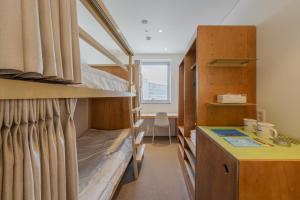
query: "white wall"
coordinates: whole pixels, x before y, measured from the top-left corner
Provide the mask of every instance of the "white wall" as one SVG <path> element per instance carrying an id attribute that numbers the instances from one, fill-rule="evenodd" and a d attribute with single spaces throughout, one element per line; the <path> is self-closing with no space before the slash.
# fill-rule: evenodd
<path id="1" fill-rule="evenodd" d="M 280 132 L 299 138 L 300 138 L 300 17 L 299 13 L 300 7 L 300 0 L 270 0 L 250 1 L 242 0 L 240 5 L 236 7 L 235 11 L 228 18 L 225 22 L 227 24 L 257 24 L 257 49 L 258 53 L 257 80 L 257 101 L 260 107 L 266 110 L 267 121 L 274 123 Z"/>
<path id="2" fill-rule="evenodd" d="M 183 55 L 173 54 L 160 54 L 156 55 L 152 54 L 151 55 L 147 54 L 145 55 L 137 55 L 133 58 L 136 60 L 149 59 L 158 60 L 162 59 L 166 59 L 170 60 L 171 74 L 171 103 L 169 104 L 142 104 L 142 112 L 145 113 L 167 112 L 172 113 L 177 113 L 178 111 L 178 73 L 179 65 L 181 61 Z"/>

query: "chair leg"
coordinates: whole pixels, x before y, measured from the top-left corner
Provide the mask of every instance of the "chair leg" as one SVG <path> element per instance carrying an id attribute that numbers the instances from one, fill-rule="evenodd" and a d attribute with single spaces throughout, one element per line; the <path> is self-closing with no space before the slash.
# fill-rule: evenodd
<path id="1" fill-rule="evenodd" d="M 152 145 L 154 142 L 154 138 L 155 130 L 155 126 L 153 126 L 152 137 Z"/>
<path id="2" fill-rule="evenodd" d="M 168 127 L 169 131 L 169 139 L 171 145 L 171 135 L 170 126 Z"/>

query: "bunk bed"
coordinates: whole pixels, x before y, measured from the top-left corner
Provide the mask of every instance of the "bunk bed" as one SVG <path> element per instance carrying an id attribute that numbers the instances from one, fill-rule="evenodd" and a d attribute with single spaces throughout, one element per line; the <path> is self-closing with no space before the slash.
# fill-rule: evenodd
<path id="1" fill-rule="evenodd" d="M 12 76 L 0 80 L 0 97 L 1 109 L 8 107 L 7 101 L 11 101 L 12 106 L 16 104 L 15 100 L 24 101 L 24 110 L 29 109 L 29 113 L 34 116 L 36 109 L 41 111 L 45 109 L 54 115 L 53 119 L 60 119 L 62 127 L 55 121 L 56 134 L 66 134 L 57 144 L 63 141 L 66 148 L 63 155 L 56 154 L 60 158 L 65 159 L 67 165 L 64 171 L 67 175 L 66 183 L 59 183 L 60 178 L 65 176 L 58 176 L 56 185 L 52 179 L 56 177 L 47 176 L 51 183 L 46 193 L 42 190 L 35 193 L 40 196 L 49 195 L 49 199 L 55 196 L 53 188 L 59 189 L 61 199 L 111 199 L 130 161 L 133 162 L 135 179 L 138 175 L 137 162 L 142 159 L 145 147 L 139 129 L 141 125 L 140 112 L 135 108 L 139 107 L 138 75 L 133 66 L 132 59 L 133 53 L 117 26 L 101 1 L 80 0 L 76 2 L 81 2 L 105 30 L 128 57 L 128 65 L 122 62 L 95 39 L 72 20 L 72 25 L 78 25 L 78 34 L 80 38 L 103 55 L 111 60 L 125 76 L 119 76 L 115 73 L 111 73 L 104 67 L 96 67 L 86 63 L 81 65 L 80 75 L 81 80 L 72 78 L 76 81 L 69 81 L 64 77 L 66 81 L 58 79 L 48 79 L 43 78 L 20 80 L 12 79 Z M 55 170 L 45 155 L 42 170 L 48 169 Z M 39 102 L 47 102 L 53 100 L 53 111 Z M 24 196 L 31 193 L 26 190 L 27 185 L 25 189 L 17 193 Z M 87 124 L 81 124 L 83 118 L 75 119 L 79 116 L 88 118 Z M 87 102 L 84 107 L 78 106 L 78 100 Z M 76 114 L 76 110 L 83 109 L 86 114 Z M 78 127 L 83 127 L 85 132 L 78 134 Z M 43 176 L 39 175 L 44 184 L 48 187 L 49 183 L 44 182 Z M 27 106 L 27 100 L 36 104 Z M 75 7 L 75 0 L 71 2 L 71 7 Z M 78 62 L 79 55 L 73 54 Z M 41 144 L 34 148 L 42 148 Z M 43 109 L 37 109 L 41 104 Z M 43 112 L 41 117 L 45 117 Z"/>
<path id="2" fill-rule="evenodd" d="M 132 150 L 130 133 L 130 129 L 126 129 L 107 131 L 93 129 L 89 129 L 81 136 L 77 140 L 78 159 L 79 177 L 79 199 L 110 199 L 115 189 L 115 186 L 118 185 L 120 178 L 125 170 L 132 157 Z"/>

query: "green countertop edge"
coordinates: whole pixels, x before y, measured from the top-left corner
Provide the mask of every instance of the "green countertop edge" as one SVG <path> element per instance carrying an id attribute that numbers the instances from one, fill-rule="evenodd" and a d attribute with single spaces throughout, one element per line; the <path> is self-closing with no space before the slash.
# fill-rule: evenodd
<path id="1" fill-rule="evenodd" d="M 223 137 L 221 137 L 214 133 L 211 129 L 236 129 L 247 135 L 252 139 L 258 136 L 252 133 L 245 132 L 242 127 L 222 127 L 202 126 L 197 127 L 201 130 L 218 144 L 221 146 L 234 157 L 239 160 L 283 160 L 300 161 L 300 145 L 293 145 L 290 147 L 283 147 L 276 145 L 273 147 L 263 145 L 260 147 L 235 147 L 225 141 Z M 272 140 L 266 140 L 268 143 L 273 144 Z"/>

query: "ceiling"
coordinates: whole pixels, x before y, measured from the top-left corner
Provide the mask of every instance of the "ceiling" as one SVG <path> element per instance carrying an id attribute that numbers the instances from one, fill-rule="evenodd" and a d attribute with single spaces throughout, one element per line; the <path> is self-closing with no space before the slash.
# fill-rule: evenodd
<path id="1" fill-rule="evenodd" d="M 130 45 L 136 54 L 158 54 L 165 53 L 171 54 L 183 53 L 196 30 L 197 25 L 202 24 L 217 25 L 222 23 L 236 5 L 239 0 L 103 0 L 103 1 L 124 35 Z M 142 18 L 148 20 L 148 24 L 142 24 L 141 22 Z M 146 36 L 152 36 L 151 40 L 146 40 Z M 148 33 L 144 31 L 148 29 Z M 159 30 L 163 30 L 160 34 Z"/>

